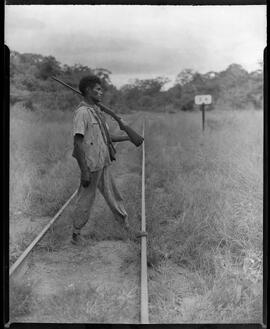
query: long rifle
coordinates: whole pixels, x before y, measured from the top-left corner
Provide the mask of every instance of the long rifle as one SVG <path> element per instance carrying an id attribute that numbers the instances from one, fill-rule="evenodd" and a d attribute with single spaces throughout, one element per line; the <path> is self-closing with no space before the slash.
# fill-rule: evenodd
<path id="1" fill-rule="evenodd" d="M 122 119 L 117 115 L 109 108 L 100 102 L 99 101 L 98 105 L 102 111 L 108 114 L 114 118 L 117 122 L 121 130 L 125 131 L 129 137 L 131 142 L 138 147 L 139 146 L 141 145 L 144 139 L 143 137 L 136 133 L 133 129 L 126 125 L 124 125 Z M 58 82 L 68 88 L 72 90 L 78 94 L 82 96 L 81 92 L 70 86 L 64 82 L 57 78 L 53 76 L 51 76 L 52 79 Z"/>

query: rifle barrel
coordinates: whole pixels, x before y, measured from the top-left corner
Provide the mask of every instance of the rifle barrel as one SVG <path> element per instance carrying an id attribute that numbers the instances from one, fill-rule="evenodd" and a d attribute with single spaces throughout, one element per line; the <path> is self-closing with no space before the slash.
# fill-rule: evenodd
<path id="1" fill-rule="evenodd" d="M 53 76 L 51 78 L 56 81 L 65 86 L 69 88 L 78 94 L 82 96 L 81 92 L 72 87 L 59 79 Z"/>

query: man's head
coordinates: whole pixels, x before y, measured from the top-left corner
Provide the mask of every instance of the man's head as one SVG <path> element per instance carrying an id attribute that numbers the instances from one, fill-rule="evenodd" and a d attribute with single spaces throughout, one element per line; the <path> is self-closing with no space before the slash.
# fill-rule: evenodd
<path id="1" fill-rule="evenodd" d="M 90 76 L 86 76 L 81 79 L 79 85 L 79 89 L 82 94 L 88 101 L 92 101 L 96 103 L 100 101 L 102 97 L 103 91 L 102 92 L 101 82 L 100 78 L 94 75 L 88 75 Z"/>

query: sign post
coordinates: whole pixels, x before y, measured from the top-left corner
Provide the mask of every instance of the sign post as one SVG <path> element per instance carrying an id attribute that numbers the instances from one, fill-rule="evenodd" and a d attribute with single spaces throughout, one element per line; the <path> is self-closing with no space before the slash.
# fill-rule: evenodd
<path id="1" fill-rule="evenodd" d="M 204 132 L 205 126 L 205 104 L 203 103 L 201 104 L 202 118 L 202 129 Z"/>
<path id="2" fill-rule="evenodd" d="M 205 127 L 205 105 L 211 104 L 212 102 L 212 96 L 210 95 L 198 95 L 196 96 L 195 97 L 195 103 L 196 105 L 200 105 L 200 107 L 202 114 L 202 130 L 204 133 Z"/>

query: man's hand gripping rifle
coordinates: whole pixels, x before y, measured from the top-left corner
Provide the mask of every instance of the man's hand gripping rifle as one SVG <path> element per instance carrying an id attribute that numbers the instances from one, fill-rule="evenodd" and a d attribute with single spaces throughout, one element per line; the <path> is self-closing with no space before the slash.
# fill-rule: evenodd
<path id="1" fill-rule="evenodd" d="M 128 135 L 131 142 L 138 147 L 139 146 L 141 145 L 144 140 L 144 138 L 138 134 L 131 128 L 125 124 L 121 117 L 117 116 L 113 111 L 106 106 L 100 102 L 99 101 L 98 105 L 102 111 L 108 114 L 116 120 L 118 124 L 120 129 L 126 132 L 127 136 Z M 75 89 L 59 79 L 53 76 L 51 78 L 56 81 L 70 89 L 82 96 L 81 92 Z"/>

